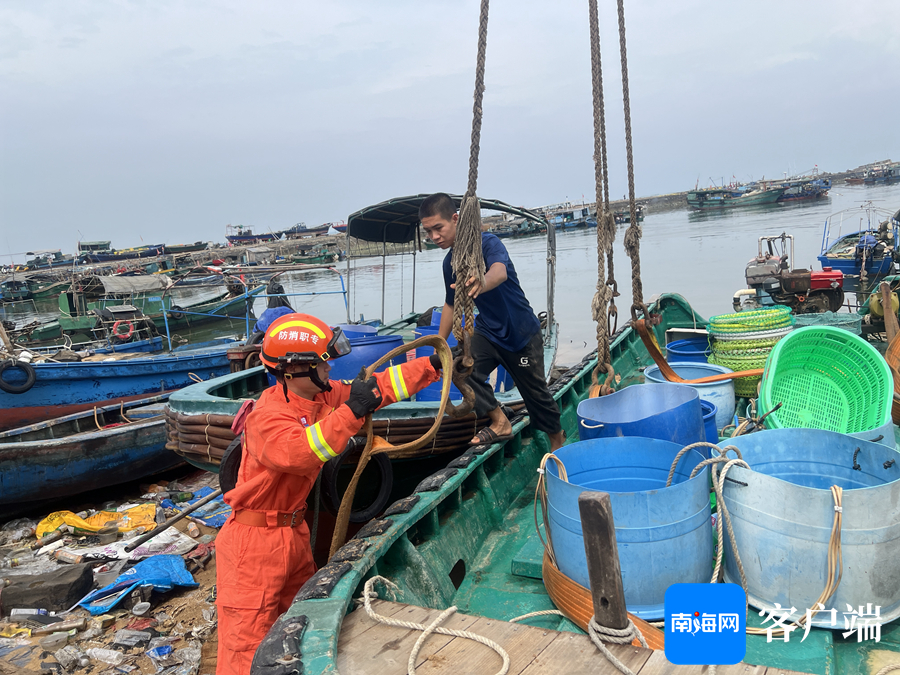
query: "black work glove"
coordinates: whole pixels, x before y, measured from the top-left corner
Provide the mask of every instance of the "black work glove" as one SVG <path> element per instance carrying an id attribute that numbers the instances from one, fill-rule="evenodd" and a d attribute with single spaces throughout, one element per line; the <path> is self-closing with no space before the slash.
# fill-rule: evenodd
<path id="1" fill-rule="evenodd" d="M 437 351 L 428 357 L 431 364 L 435 370 L 441 370 L 441 360 Z M 457 344 L 451 348 L 451 361 L 455 360 L 462 352 L 462 347 Z"/>
<path id="2" fill-rule="evenodd" d="M 382 396 L 378 387 L 378 382 L 374 376 L 365 380 L 365 368 L 363 367 L 358 376 L 351 384 L 351 389 L 349 397 L 346 403 L 358 420 L 373 412 L 379 407 L 383 400 Z"/>

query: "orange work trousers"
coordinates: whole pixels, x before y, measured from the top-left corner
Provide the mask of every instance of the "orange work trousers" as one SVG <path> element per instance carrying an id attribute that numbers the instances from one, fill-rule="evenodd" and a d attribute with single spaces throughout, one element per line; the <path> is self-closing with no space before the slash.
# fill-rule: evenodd
<path id="1" fill-rule="evenodd" d="M 241 524 L 229 519 L 216 540 L 218 627 L 217 675 L 249 675 L 253 656 L 258 646 L 278 617 L 287 610 L 298 590 L 316 571 L 311 549 L 308 526 L 304 523 L 296 527 L 258 527 Z"/>

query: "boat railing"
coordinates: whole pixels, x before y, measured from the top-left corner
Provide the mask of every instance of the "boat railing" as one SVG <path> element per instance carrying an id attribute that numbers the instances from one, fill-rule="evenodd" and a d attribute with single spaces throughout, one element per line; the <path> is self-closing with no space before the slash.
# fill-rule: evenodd
<path id="1" fill-rule="evenodd" d="M 243 298 L 246 306 L 245 317 L 245 335 L 249 337 L 250 333 L 250 324 L 252 305 L 252 300 L 259 298 L 314 296 L 338 294 L 343 295 L 348 322 L 350 321 L 348 295 L 343 276 L 336 268 L 328 268 L 337 274 L 340 280 L 341 290 L 286 293 L 272 294 L 260 292 L 261 288 L 251 289 L 249 283 L 240 277 L 233 278 L 243 286 L 245 292 L 240 296 L 236 296 L 233 301 Z M 162 311 L 169 351 L 172 351 L 172 343 L 168 320 L 169 314 L 201 316 L 216 318 L 227 318 L 218 313 L 221 308 L 208 312 L 199 312 L 178 308 L 165 307 L 160 296 L 154 296 L 146 299 L 158 302 L 162 305 Z"/>

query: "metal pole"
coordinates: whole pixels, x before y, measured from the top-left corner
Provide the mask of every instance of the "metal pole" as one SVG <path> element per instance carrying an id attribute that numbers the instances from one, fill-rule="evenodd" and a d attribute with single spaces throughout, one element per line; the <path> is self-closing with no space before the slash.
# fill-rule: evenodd
<path id="1" fill-rule="evenodd" d="M 350 291 L 350 287 L 352 283 L 351 266 L 351 260 L 352 254 L 350 245 L 349 222 L 348 225 L 346 239 L 347 269 L 347 288 L 345 297 L 345 301 L 347 309 L 347 322 L 351 324 L 351 315 L 349 303 Z"/>
<path id="2" fill-rule="evenodd" d="M 416 256 L 420 246 L 420 229 L 418 223 L 416 226 L 416 232 L 415 243 L 413 253 L 412 283 L 411 312 L 415 313 L 415 299 L 416 277 Z"/>
<path id="3" fill-rule="evenodd" d="M 381 323 L 385 324 L 385 302 L 386 280 L 386 234 L 383 234 L 383 251 L 382 255 L 383 259 L 382 274 L 382 296 L 381 319 Z"/>
<path id="4" fill-rule="evenodd" d="M 548 276 L 547 281 L 547 312 L 548 318 L 546 336 L 548 337 L 552 334 L 554 322 L 555 275 L 556 254 L 555 228 L 553 223 L 547 222 L 547 263 L 548 267 L 547 272 Z"/>

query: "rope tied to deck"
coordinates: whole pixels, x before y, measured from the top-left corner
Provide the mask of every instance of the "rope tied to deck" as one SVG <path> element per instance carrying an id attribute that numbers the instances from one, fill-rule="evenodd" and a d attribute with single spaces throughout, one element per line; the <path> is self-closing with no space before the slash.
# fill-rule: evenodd
<path id="1" fill-rule="evenodd" d="M 503 660 L 502 668 L 495 675 L 506 675 L 509 669 L 510 661 L 508 653 L 498 644 L 490 639 L 472 632 L 445 628 L 439 625 L 457 611 L 457 606 L 452 606 L 445 610 L 428 625 L 394 619 L 377 614 L 371 606 L 372 599 L 378 599 L 378 593 L 373 589 L 375 582 L 381 582 L 393 594 L 399 588 L 383 576 L 374 576 L 365 583 L 363 594 L 364 607 L 368 616 L 376 622 L 395 627 L 421 631 L 423 632 L 415 644 L 410 654 L 407 665 L 407 675 L 414 675 L 418 654 L 427 637 L 433 633 L 438 633 L 473 640 L 488 647 L 496 652 Z"/>
<path id="2" fill-rule="evenodd" d="M 649 649 L 647 642 L 630 618 L 625 629 L 614 629 L 599 625 L 593 616 L 588 625 L 588 633 L 593 643 L 614 667 L 625 675 L 635 675 L 632 671 L 620 661 L 616 657 L 603 643 L 630 645 L 634 639 L 638 639 L 643 647 Z"/>

